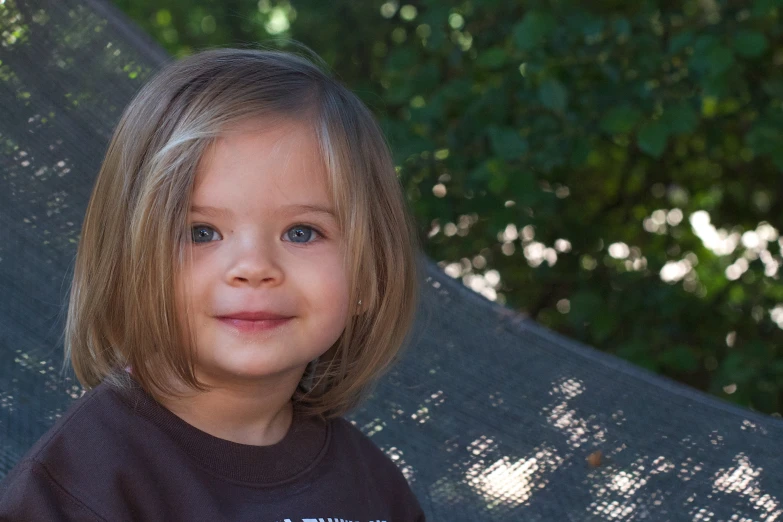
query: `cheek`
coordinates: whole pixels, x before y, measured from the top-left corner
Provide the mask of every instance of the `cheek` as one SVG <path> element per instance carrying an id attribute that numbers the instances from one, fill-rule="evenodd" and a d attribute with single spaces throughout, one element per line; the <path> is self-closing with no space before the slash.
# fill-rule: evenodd
<path id="1" fill-rule="evenodd" d="M 319 304 L 319 307 L 326 308 L 336 312 L 346 313 L 348 308 L 348 283 L 347 276 L 341 262 L 337 260 L 333 260 L 329 262 L 324 262 L 319 265 L 318 271 L 313 273 L 313 277 L 306 283 L 313 291 L 318 293 L 315 297 Z"/>

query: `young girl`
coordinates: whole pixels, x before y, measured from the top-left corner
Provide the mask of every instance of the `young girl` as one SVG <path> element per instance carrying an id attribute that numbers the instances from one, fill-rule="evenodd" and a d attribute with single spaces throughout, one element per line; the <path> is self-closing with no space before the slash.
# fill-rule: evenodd
<path id="1" fill-rule="evenodd" d="M 224 49 L 204 52 L 164 68 L 130 103 L 115 131 L 88 207 L 77 256 L 66 328 L 66 349 L 78 378 L 88 390 L 0 484 L 0 520 L 203 521 L 424 521 L 422 510 L 395 464 L 340 415 L 356 405 L 374 379 L 390 364 L 405 340 L 414 316 L 418 276 L 414 230 L 384 139 L 370 113 L 357 98 L 305 59 L 281 52 Z"/>

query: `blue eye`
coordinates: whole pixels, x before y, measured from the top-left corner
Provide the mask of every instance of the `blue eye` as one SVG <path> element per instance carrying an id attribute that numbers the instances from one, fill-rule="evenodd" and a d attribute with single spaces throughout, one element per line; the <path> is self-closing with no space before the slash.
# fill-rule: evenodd
<path id="1" fill-rule="evenodd" d="M 302 225 L 296 225 L 288 230 L 285 235 L 288 240 L 295 243 L 306 244 L 314 241 L 321 236 L 320 232 L 310 226 Z M 191 227 L 191 238 L 193 243 L 207 243 L 223 239 L 221 235 L 212 227 L 205 225 L 196 225 Z"/>
<path id="2" fill-rule="evenodd" d="M 308 243 L 313 241 L 316 236 L 320 235 L 314 228 L 304 225 L 297 225 L 286 231 L 286 235 L 293 243 Z"/>
<path id="3" fill-rule="evenodd" d="M 193 243 L 204 243 L 211 242 L 214 238 L 216 236 L 221 239 L 222 239 L 221 235 L 211 227 L 204 225 L 196 225 L 191 228 L 191 234 Z"/>

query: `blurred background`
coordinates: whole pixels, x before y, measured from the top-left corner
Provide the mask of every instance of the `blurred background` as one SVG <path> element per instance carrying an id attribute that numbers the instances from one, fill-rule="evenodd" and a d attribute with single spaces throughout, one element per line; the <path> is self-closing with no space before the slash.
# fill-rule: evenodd
<path id="1" fill-rule="evenodd" d="M 783 243 L 779 235 L 783 206 L 783 0 L 594 1 L 474 0 L 470 1 L 296 0 L 113 0 L 118 6 L 177 58 L 207 47 L 268 45 L 271 39 L 290 38 L 304 43 L 325 59 L 338 78 L 358 94 L 378 116 L 388 138 L 427 253 L 447 273 L 477 292 L 570 337 L 737 404 L 780 417 L 783 404 L 783 287 L 779 278 Z M 132 63 L 124 67 L 130 79 L 139 75 Z"/>

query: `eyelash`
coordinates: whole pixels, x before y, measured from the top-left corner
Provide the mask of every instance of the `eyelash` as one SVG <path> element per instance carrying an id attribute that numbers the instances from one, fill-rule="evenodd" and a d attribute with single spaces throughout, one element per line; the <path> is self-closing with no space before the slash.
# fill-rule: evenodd
<path id="1" fill-rule="evenodd" d="M 297 224 L 290 227 L 286 230 L 286 233 L 297 228 L 305 228 L 310 230 L 316 234 L 316 238 L 306 242 L 285 241 L 298 245 L 308 245 L 319 241 L 327 237 L 317 228 L 313 226 L 304 224 Z M 195 224 L 191 226 L 191 243 L 195 245 L 201 245 L 210 243 L 214 241 L 197 242 L 193 240 L 192 234 L 196 229 L 203 228 L 208 228 L 219 234 L 219 232 L 212 226 L 204 224 Z"/>

